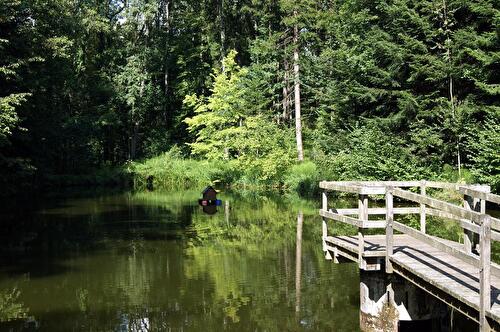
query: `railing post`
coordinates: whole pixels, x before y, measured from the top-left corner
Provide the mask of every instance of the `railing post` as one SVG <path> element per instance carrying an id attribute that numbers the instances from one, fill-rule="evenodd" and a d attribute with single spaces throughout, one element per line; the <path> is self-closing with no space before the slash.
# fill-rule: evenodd
<path id="1" fill-rule="evenodd" d="M 358 219 L 364 221 L 368 220 L 368 195 L 359 195 L 358 202 Z M 364 252 L 364 239 L 363 228 L 358 227 L 358 252 L 359 268 L 364 270 L 366 266 L 365 261 L 363 256 Z"/>
<path id="2" fill-rule="evenodd" d="M 490 275 L 491 253 L 491 220 L 489 215 L 483 214 L 481 218 L 480 247 L 480 313 L 480 332 L 490 331 L 491 329 L 485 313 L 491 309 L 491 282 Z"/>
<path id="3" fill-rule="evenodd" d="M 424 204 L 420 204 L 420 231 L 425 234 L 426 232 L 426 205 Z M 420 194 L 424 196 L 426 195 L 426 181 L 424 180 L 422 180 L 420 186 Z"/>
<path id="4" fill-rule="evenodd" d="M 322 219 L 322 239 L 323 251 L 326 252 L 328 251 L 326 245 L 326 238 L 328 234 L 326 219 L 324 216 Z M 323 191 L 322 196 L 322 210 L 327 211 L 328 201 L 327 191 Z"/>
<path id="5" fill-rule="evenodd" d="M 229 218 L 230 210 L 229 201 L 227 200 L 225 200 L 225 204 L 224 213 L 226 225 L 229 226 Z"/>
<path id="6" fill-rule="evenodd" d="M 481 214 L 486 214 L 486 201 L 485 199 L 480 199 L 479 202 L 478 212 L 479 210 Z M 482 186 L 482 191 L 486 193 L 490 193 L 491 191 L 490 187 L 488 186 Z"/>
<path id="7" fill-rule="evenodd" d="M 471 254 L 476 251 L 476 245 L 478 241 L 478 236 L 474 232 L 464 229 L 464 249 L 466 253 Z M 479 200 L 471 196 L 465 195 L 464 196 L 463 204 L 464 202 L 464 208 L 478 212 L 481 210 Z"/>
<path id="8" fill-rule="evenodd" d="M 385 259 L 386 273 L 392 273 L 393 269 L 392 262 L 389 260 L 393 253 L 393 241 L 394 243 L 393 234 L 393 224 L 394 220 L 393 201 L 393 187 L 386 187 L 386 193 L 385 197 L 386 203 L 386 254 Z"/>

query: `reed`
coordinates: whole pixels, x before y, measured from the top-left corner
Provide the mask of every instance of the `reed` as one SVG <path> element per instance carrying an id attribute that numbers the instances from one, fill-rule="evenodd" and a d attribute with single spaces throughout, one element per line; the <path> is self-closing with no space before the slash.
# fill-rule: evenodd
<path id="1" fill-rule="evenodd" d="M 134 182 L 134 189 L 144 189 L 151 185 L 153 188 L 172 189 L 184 189 L 209 185 L 214 185 L 219 183 L 226 184 L 231 181 L 230 173 L 227 166 L 222 163 L 213 161 L 206 161 L 182 158 L 171 152 L 167 152 L 159 156 L 140 162 L 131 163 L 128 167 L 129 171 L 133 176 Z"/>

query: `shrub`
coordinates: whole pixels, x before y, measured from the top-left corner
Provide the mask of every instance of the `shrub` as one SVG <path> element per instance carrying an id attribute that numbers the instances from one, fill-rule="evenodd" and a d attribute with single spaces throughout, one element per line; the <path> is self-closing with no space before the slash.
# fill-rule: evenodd
<path id="1" fill-rule="evenodd" d="M 294 165 L 290 168 L 286 174 L 284 182 L 285 186 L 287 190 L 296 192 L 302 195 L 309 195 L 315 193 L 318 189 L 318 184 L 320 180 L 320 175 L 317 168 L 316 164 L 310 161 L 306 161 L 299 164 Z"/>
<path id="2" fill-rule="evenodd" d="M 500 191 L 500 122 L 499 124 L 500 117 L 494 117 L 492 116 L 485 124 L 482 130 L 478 130 L 476 137 L 472 138 L 469 142 L 473 149 L 473 153 L 472 160 L 475 161 L 471 170 L 477 180 L 483 183 L 491 185 L 494 192 L 499 193 Z"/>
<path id="3" fill-rule="evenodd" d="M 393 135 L 388 137 L 382 128 L 371 125 L 366 125 L 352 130 L 345 134 L 344 143 L 331 154 L 319 156 L 316 161 L 319 167 L 322 177 L 331 180 L 407 180 L 423 178 L 430 178 L 429 168 L 424 165 L 420 165 L 419 161 L 413 156 L 410 150 L 405 143 L 404 139 Z"/>
<path id="4" fill-rule="evenodd" d="M 140 162 L 134 162 L 129 165 L 129 172 L 133 173 L 134 179 L 134 188 L 139 189 L 144 189 L 151 185 L 156 188 L 157 187 L 166 189 L 173 188 L 188 188 L 213 184 L 219 182 L 226 183 L 229 179 L 222 178 L 232 173 L 228 169 L 231 165 L 225 165 L 221 162 L 209 161 L 203 161 L 191 159 L 185 159 L 181 156 L 178 148 L 174 148 L 169 151 L 159 156 Z"/>

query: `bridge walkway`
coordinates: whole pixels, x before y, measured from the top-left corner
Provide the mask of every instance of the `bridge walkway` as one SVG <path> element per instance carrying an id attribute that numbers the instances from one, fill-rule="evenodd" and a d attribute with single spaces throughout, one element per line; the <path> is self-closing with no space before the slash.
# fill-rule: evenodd
<path id="1" fill-rule="evenodd" d="M 362 270 L 384 270 L 390 274 L 394 273 L 399 275 L 458 310 L 479 323 L 482 331 L 496 330 L 500 328 L 500 266 L 491 261 L 491 240 L 500 241 L 500 220 L 485 214 L 486 202 L 500 203 L 500 197 L 489 193 L 485 186 L 460 186 L 442 183 L 424 182 L 355 183 L 341 182 L 321 182 L 320 187 L 324 189 L 323 204 L 320 214 L 323 218 L 323 249 L 328 257 L 338 262 L 345 259 L 357 262 Z M 458 222 L 464 228 L 464 244 L 426 234 L 426 215 L 442 217 Z M 328 207 L 327 190 L 333 190 L 358 194 L 358 208 L 338 209 Z M 435 199 L 425 194 L 427 188 L 448 188 L 448 186 L 464 193 L 464 207 Z M 358 235 L 350 236 L 330 235 L 327 220 L 333 220 L 358 227 Z M 407 215 L 419 213 L 421 222 L 418 230 L 407 225 L 405 220 L 397 221 L 395 215 Z M 386 207 L 368 208 L 368 195 L 385 195 Z M 401 201 L 411 201 L 413 206 L 393 208 L 393 201 L 395 196 Z M 415 187 L 425 185 L 419 195 L 399 187 Z M 384 233 L 374 235 L 365 234 L 369 228 L 371 233 Z M 377 218 L 368 218 L 375 214 Z"/>

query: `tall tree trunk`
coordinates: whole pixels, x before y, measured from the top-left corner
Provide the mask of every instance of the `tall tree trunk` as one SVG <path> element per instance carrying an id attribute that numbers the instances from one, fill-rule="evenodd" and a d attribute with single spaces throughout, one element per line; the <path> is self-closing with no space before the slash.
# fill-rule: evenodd
<path id="1" fill-rule="evenodd" d="M 136 156 L 137 146 L 138 138 L 139 124 L 137 121 L 133 123 L 133 131 L 131 141 L 131 147 L 130 158 L 131 160 L 135 160 Z"/>
<path id="2" fill-rule="evenodd" d="M 219 7 L 218 9 L 220 29 L 220 49 L 221 63 L 223 73 L 225 71 L 224 64 L 223 60 L 225 56 L 225 34 L 224 15 L 223 8 L 224 4 L 224 0 L 219 0 L 219 4 L 218 2 Z"/>
<path id="3" fill-rule="evenodd" d="M 165 125 L 167 125 L 168 117 L 168 112 L 167 101 L 169 90 L 169 47 L 171 19 L 171 15 L 170 8 L 171 0 L 164 0 L 163 7 L 163 21 L 166 36 L 165 37 L 165 42 L 164 73 L 164 95 L 165 99 L 164 112 L 164 117 Z"/>
<path id="4" fill-rule="evenodd" d="M 282 104 L 283 112 L 282 117 L 284 122 L 286 122 L 287 118 L 289 115 L 289 64 L 285 54 L 284 64 L 284 68 L 283 87 L 283 93 L 282 91 L 283 97 Z"/>
<path id="5" fill-rule="evenodd" d="M 168 62 L 169 37 L 170 31 L 170 10 L 169 6 L 171 1 L 169 0 L 164 0 L 164 4 L 163 15 L 165 34 L 166 34 L 165 39 L 165 55 L 164 84 L 164 94 L 166 98 L 168 94 L 169 81 Z"/>
<path id="6" fill-rule="evenodd" d="M 456 116 L 455 103 L 453 91 L 453 79 L 451 75 L 449 77 L 449 91 L 452 114 L 452 115 L 455 122 L 457 121 Z M 460 138 L 460 131 L 459 133 L 460 128 L 458 128 L 457 133 L 456 141 L 457 155 L 457 161 L 458 171 L 459 181 L 461 178 L 461 159 Z M 450 59 L 450 67 L 451 65 L 451 57 Z"/>
<path id="7" fill-rule="evenodd" d="M 299 67 L 299 35 L 298 26 L 295 22 L 294 29 L 294 39 L 293 37 L 294 45 L 294 80 L 295 78 L 294 87 L 295 107 L 296 137 L 298 157 L 298 161 L 302 162 L 304 158 L 303 150 L 302 137 L 301 111 L 300 96 L 300 90 Z M 297 18 L 297 10 L 294 10 L 294 17 Z"/>
<path id="8" fill-rule="evenodd" d="M 288 249 L 287 247 L 283 247 L 283 258 L 284 264 L 285 280 L 284 285 L 285 283 L 285 298 L 288 302 L 289 287 L 289 283 L 288 281 L 289 279 L 289 254 Z"/>
<path id="9" fill-rule="evenodd" d="M 131 138 L 130 157 L 131 160 L 135 160 L 136 156 L 137 146 L 138 141 L 139 131 L 140 122 L 137 116 L 135 109 L 136 105 L 132 106 L 134 108 L 132 112 L 132 134 Z M 144 79 L 141 82 L 140 90 L 139 94 L 140 98 L 140 102 L 141 104 L 143 99 L 145 86 L 146 83 Z"/>
<path id="10" fill-rule="evenodd" d="M 297 315 L 300 311 L 301 295 L 301 281 L 302 271 L 301 267 L 302 267 L 301 263 L 302 257 L 302 239 L 303 217 L 303 212 L 299 211 L 297 219 L 296 243 L 296 265 L 295 288 L 296 296 L 295 311 Z"/>
<path id="11" fill-rule="evenodd" d="M 450 36 L 450 25 L 448 16 L 448 9 L 446 0 L 442 0 L 443 8 L 443 19 L 444 17 L 443 25 L 446 36 L 446 39 L 444 45 L 446 51 L 446 55 L 450 70 L 452 67 L 452 52 L 450 46 L 451 37 Z M 451 73 L 448 75 L 449 85 L 449 96 L 451 108 L 452 116 L 454 122 L 454 126 L 458 125 L 456 112 L 455 105 L 455 99 L 453 91 L 454 87 L 452 74 Z M 461 160 L 460 137 L 460 128 L 454 128 L 456 132 L 456 136 L 457 160 L 458 174 L 460 180 L 461 178 Z"/>

